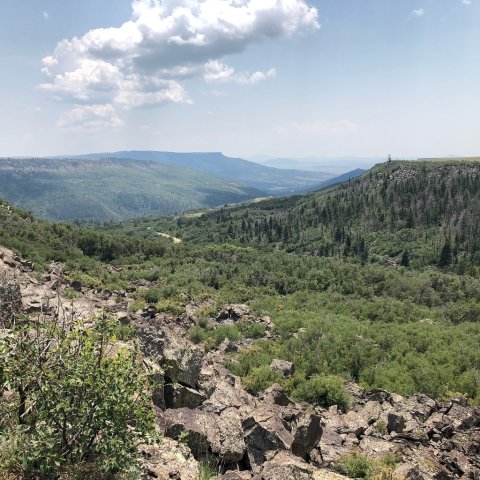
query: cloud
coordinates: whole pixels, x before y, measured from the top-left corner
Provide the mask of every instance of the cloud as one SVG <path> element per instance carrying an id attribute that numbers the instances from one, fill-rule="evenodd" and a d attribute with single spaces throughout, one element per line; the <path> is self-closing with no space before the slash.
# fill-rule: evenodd
<path id="1" fill-rule="evenodd" d="M 45 20 L 48 20 L 49 19 L 49 15 L 48 12 L 44 11 L 43 10 L 42 14 Z"/>
<path id="2" fill-rule="evenodd" d="M 313 137 L 320 136 L 325 137 L 346 134 L 353 134 L 359 132 L 359 126 L 355 123 L 349 120 L 320 120 L 313 122 L 292 122 L 286 125 L 282 126 L 276 128 L 276 132 L 282 136 L 299 137 Z"/>
<path id="3" fill-rule="evenodd" d="M 204 67 L 204 80 L 210 83 L 234 83 L 242 85 L 255 85 L 265 80 L 275 78 L 276 76 L 276 71 L 273 67 L 266 72 L 257 71 L 251 74 L 242 72 L 243 73 L 236 73 L 234 69 L 216 60 L 207 62 Z"/>
<path id="4" fill-rule="evenodd" d="M 467 6 L 471 5 L 472 4 L 472 0 L 462 0 L 462 3 Z"/>
<path id="5" fill-rule="evenodd" d="M 419 17 L 420 17 L 424 16 L 426 12 L 425 9 L 421 8 L 417 9 L 415 9 L 411 12 L 414 16 Z"/>
<path id="6" fill-rule="evenodd" d="M 276 76 L 276 70 L 271 68 L 265 72 L 236 72 L 233 68 L 221 62 L 222 57 L 242 52 L 250 46 L 266 40 L 291 36 L 297 33 L 320 28 L 317 10 L 307 4 L 305 0 L 132 0 L 132 18 L 118 27 L 92 29 L 80 37 L 62 40 L 51 54 L 42 59 L 42 73 L 48 78 L 40 87 L 58 100 L 82 105 L 107 105 L 124 109 L 168 103 L 187 103 L 191 101 L 184 85 L 186 80 L 192 78 L 202 78 L 208 83 L 232 83 L 240 85 L 254 85 Z"/>
<path id="7" fill-rule="evenodd" d="M 117 115 L 115 109 L 112 105 L 106 104 L 108 105 L 81 105 L 77 106 L 63 115 L 58 122 L 59 127 L 75 132 L 96 132 L 106 128 L 119 127 L 123 125 L 123 123 Z"/>

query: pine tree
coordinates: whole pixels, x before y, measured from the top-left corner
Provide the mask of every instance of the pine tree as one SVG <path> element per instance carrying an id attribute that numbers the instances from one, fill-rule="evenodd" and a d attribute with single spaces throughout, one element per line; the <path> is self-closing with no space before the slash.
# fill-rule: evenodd
<path id="1" fill-rule="evenodd" d="M 408 268 L 410 264 L 410 260 L 409 253 L 407 250 L 405 250 L 402 255 L 400 265 L 401 263 L 401 266 Z"/>
<path id="2" fill-rule="evenodd" d="M 451 246 L 450 241 L 451 240 L 447 239 L 442 249 L 439 260 L 438 265 L 441 267 L 445 267 L 449 266 L 452 262 L 452 250 Z"/>

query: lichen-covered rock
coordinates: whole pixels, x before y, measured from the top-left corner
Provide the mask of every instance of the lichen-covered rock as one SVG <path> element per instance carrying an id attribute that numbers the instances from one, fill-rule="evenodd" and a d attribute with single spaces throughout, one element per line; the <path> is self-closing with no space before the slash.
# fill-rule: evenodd
<path id="1" fill-rule="evenodd" d="M 316 447 L 321 439 L 323 430 L 320 424 L 320 416 L 312 413 L 301 411 L 294 419 L 292 422 L 292 433 L 294 437 L 291 447 L 292 453 L 302 458 L 306 458 L 314 447 Z"/>
<path id="2" fill-rule="evenodd" d="M 202 409 L 207 411 L 219 413 L 228 408 L 233 407 L 242 411 L 246 411 L 256 406 L 256 401 L 254 397 L 247 392 L 242 386 L 239 378 L 232 375 L 228 375 L 218 382 L 215 389 L 208 400 L 204 402 Z"/>
<path id="3" fill-rule="evenodd" d="M 234 304 L 230 305 L 226 305 L 222 308 L 218 314 L 216 319 L 217 321 L 230 323 L 238 320 L 245 316 L 248 316 L 252 314 L 252 310 L 248 305 L 244 304 Z"/>
<path id="4" fill-rule="evenodd" d="M 202 366 L 203 354 L 201 349 L 186 339 L 179 336 L 168 327 L 166 327 L 154 319 L 142 319 L 135 319 L 136 332 L 142 343 L 142 351 L 146 356 L 151 358 L 161 365 L 164 370 L 166 378 L 172 381 L 181 383 L 192 388 L 196 388 Z"/>
<path id="5" fill-rule="evenodd" d="M 162 416 L 161 420 L 164 426 L 166 436 L 176 439 L 182 439 L 190 448 L 195 458 L 201 459 L 213 454 L 224 465 L 232 464 L 240 461 L 244 455 L 245 449 L 242 426 L 236 409 L 232 408 L 227 409 L 218 414 L 185 408 L 166 410 Z"/>
<path id="6" fill-rule="evenodd" d="M 289 377 L 293 375 L 295 372 L 295 367 L 293 363 L 285 360 L 275 359 L 273 359 L 270 365 L 270 368 L 275 372 L 280 374 L 285 377 Z"/>
<path id="7" fill-rule="evenodd" d="M 180 480 L 198 480 L 199 476 L 199 467 L 198 463 L 193 457 L 189 449 L 185 445 L 168 438 L 163 438 L 159 444 L 151 445 L 143 445 L 139 448 L 142 461 L 142 466 L 148 478 Z"/>
<path id="8" fill-rule="evenodd" d="M 264 392 L 261 399 L 263 403 L 268 404 L 273 404 L 281 406 L 290 406 L 294 404 L 289 398 L 282 387 L 278 384 L 274 384 L 267 388 Z"/>
<path id="9" fill-rule="evenodd" d="M 200 406 L 207 398 L 204 394 L 190 387 L 179 384 L 165 383 L 164 388 L 164 398 L 165 408 L 171 408 L 175 409 L 180 408 L 185 408 L 194 409 Z"/>
<path id="10" fill-rule="evenodd" d="M 327 470 L 319 469 L 309 464 L 303 460 L 289 452 L 281 451 L 274 454 L 263 466 L 263 470 L 253 477 L 253 480 L 345 480 L 348 478 Z"/>

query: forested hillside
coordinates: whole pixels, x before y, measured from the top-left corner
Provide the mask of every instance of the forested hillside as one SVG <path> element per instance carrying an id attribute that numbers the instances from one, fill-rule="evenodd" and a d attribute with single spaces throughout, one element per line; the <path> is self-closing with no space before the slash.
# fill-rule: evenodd
<path id="1" fill-rule="evenodd" d="M 226 181 L 217 177 L 183 168 L 152 162 L 123 159 L 93 160 L 43 159 L 0 159 L 0 196 L 18 206 L 31 211 L 36 215 L 56 221 L 72 220 L 117 220 L 154 214 L 161 215 L 174 213 L 194 208 L 209 207 L 242 201 L 264 195 L 264 193 L 233 181 Z"/>
<path id="2" fill-rule="evenodd" d="M 228 157 L 219 152 L 202 152 L 184 153 L 153 151 L 121 151 L 106 153 L 96 153 L 83 155 L 77 158 L 105 159 L 112 158 L 130 159 L 161 163 L 167 165 L 191 169 L 206 174 L 237 182 L 252 188 L 262 190 L 271 195 L 289 194 L 315 188 L 336 175 L 332 173 L 318 172 L 312 172 L 290 169 L 280 169 L 262 165 L 239 158 Z M 350 170 L 346 166 L 345 171 Z"/>
<path id="3" fill-rule="evenodd" d="M 358 178 L 349 180 L 341 185 L 304 196 L 265 200 L 248 206 L 221 210 L 198 216 L 181 216 L 174 219 L 151 219 L 125 224 L 125 228 L 136 228 L 141 231 L 147 225 L 156 226 L 195 243 L 227 243 L 263 245 L 268 248 L 280 248 L 287 251 L 329 257 L 349 257 L 365 263 L 389 259 L 405 266 L 455 265 L 458 271 L 480 265 L 480 161 L 459 161 L 392 162 L 378 166 Z"/>
<path id="4" fill-rule="evenodd" d="M 66 260 L 71 278 L 90 286 L 119 290 L 134 287 L 137 309 L 153 303 L 159 311 L 181 314 L 191 300 L 203 306 L 204 321 L 193 329 L 190 337 L 210 348 L 225 339 L 263 336 L 261 324 L 248 332 L 234 325 L 218 328 L 209 323 L 210 314 L 225 303 L 248 302 L 258 315 L 269 315 L 275 324 L 275 337 L 259 341 L 232 359 L 232 368 L 256 391 L 279 379 L 267 368 L 273 357 L 291 360 L 297 364 L 297 375 L 284 388 L 299 395 L 314 375 L 337 375 L 358 381 L 368 388 L 382 387 L 404 394 L 423 392 L 444 398 L 460 392 L 477 402 L 480 397 L 478 341 L 480 337 L 480 283 L 478 265 L 478 242 L 479 164 L 475 162 L 455 163 L 393 163 L 379 166 L 361 178 L 330 189 L 305 196 L 274 200 L 203 214 L 190 214 L 169 219 L 145 219 L 88 228 L 44 222 L 4 205 L 2 210 L 0 243 L 36 260 L 38 270 L 50 260 Z M 184 243 L 174 244 L 156 232 L 169 233 L 182 238 Z"/>

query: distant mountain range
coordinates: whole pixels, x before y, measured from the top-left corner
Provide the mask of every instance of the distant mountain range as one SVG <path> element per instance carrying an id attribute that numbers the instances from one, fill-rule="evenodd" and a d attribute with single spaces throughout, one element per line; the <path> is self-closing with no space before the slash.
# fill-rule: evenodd
<path id="1" fill-rule="evenodd" d="M 278 169 L 235 158 L 227 157 L 220 153 L 179 153 L 142 151 L 87 154 L 78 156 L 48 158 L 0 158 L 0 197 L 39 216 L 57 221 L 74 220 L 115 220 L 152 215 L 165 215 L 189 210 L 242 202 L 261 197 L 295 194 L 319 189 L 361 174 L 363 170 L 355 170 L 336 178 L 325 173 Z"/>
<path id="2" fill-rule="evenodd" d="M 321 172 L 330 175 L 337 175 L 356 168 L 367 169 L 378 163 L 384 162 L 387 158 L 375 157 L 315 157 L 293 158 L 272 158 L 265 156 L 257 155 L 248 159 L 262 165 L 282 169 L 293 169 L 316 172 Z"/>
<path id="3" fill-rule="evenodd" d="M 155 162 L 173 166 L 197 170 L 217 177 L 235 181 L 244 185 L 261 190 L 270 194 L 280 195 L 295 193 L 310 188 L 315 188 L 335 175 L 319 171 L 315 172 L 290 169 L 276 168 L 237 158 L 229 157 L 217 152 L 180 153 L 155 151 L 118 151 L 112 152 L 86 154 L 68 158 L 100 159 L 115 158 L 131 159 Z"/>

